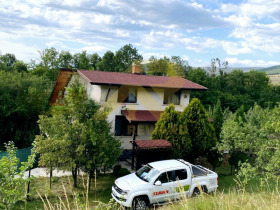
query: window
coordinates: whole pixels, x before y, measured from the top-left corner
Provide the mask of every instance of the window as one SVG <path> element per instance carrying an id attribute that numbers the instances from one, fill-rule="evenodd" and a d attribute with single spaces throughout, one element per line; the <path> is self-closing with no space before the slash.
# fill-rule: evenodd
<path id="1" fill-rule="evenodd" d="M 197 167 L 193 166 L 192 167 L 192 171 L 194 176 L 203 176 L 207 174 L 202 170 Z"/>
<path id="2" fill-rule="evenodd" d="M 173 180 L 173 175 L 172 171 L 167 171 L 169 172 L 165 172 L 160 175 L 157 179 L 156 181 L 161 181 L 162 185 L 164 183 L 167 183 L 175 180 Z"/>
<path id="3" fill-rule="evenodd" d="M 155 169 L 149 165 L 146 165 L 144 166 L 138 170 L 135 174 L 141 179 L 147 182 L 150 182 L 157 174 L 158 176 L 159 171 Z"/>
<path id="4" fill-rule="evenodd" d="M 184 180 L 187 179 L 187 171 L 184 169 L 179 169 L 181 170 L 176 170 L 175 173 L 175 179 L 176 181 L 180 180 Z"/>
<path id="5" fill-rule="evenodd" d="M 120 88 L 119 86 L 118 95 L 118 102 L 123 103 L 121 102 L 132 103 L 136 103 L 137 101 L 137 88 L 133 87 L 121 86 Z"/>
<path id="6" fill-rule="evenodd" d="M 134 132 L 135 134 L 136 136 L 137 134 L 137 124 L 133 123 L 129 123 L 125 117 L 123 116 L 116 116 L 115 123 L 115 135 L 118 136 L 132 136 Z"/>
<path id="7" fill-rule="evenodd" d="M 167 89 L 165 89 L 164 92 L 164 104 L 168 104 L 173 103 L 175 105 L 179 105 L 180 103 L 181 90 Z"/>

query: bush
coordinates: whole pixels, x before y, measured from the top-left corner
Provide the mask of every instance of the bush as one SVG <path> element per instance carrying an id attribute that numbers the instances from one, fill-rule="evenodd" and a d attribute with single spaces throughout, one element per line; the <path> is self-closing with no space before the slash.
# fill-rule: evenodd
<path id="1" fill-rule="evenodd" d="M 120 168 L 117 174 L 117 177 L 120 177 L 130 174 L 130 171 L 129 170 L 125 168 L 121 168 L 121 170 Z"/>
<path id="2" fill-rule="evenodd" d="M 120 169 L 122 168 L 120 164 L 118 164 L 114 166 L 113 169 L 113 175 L 116 176 L 117 176 Z"/>

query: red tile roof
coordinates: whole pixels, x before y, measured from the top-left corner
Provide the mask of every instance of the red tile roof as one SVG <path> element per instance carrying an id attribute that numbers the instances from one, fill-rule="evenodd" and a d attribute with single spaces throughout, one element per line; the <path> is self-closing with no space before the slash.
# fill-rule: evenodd
<path id="1" fill-rule="evenodd" d="M 163 111 L 158 111 L 140 110 L 122 110 L 122 113 L 129 122 L 157 122 L 159 119 L 162 112 L 163 114 Z"/>
<path id="2" fill-rule="evenodd" d="M 83 77 L 93 84 L 101 84 L 120 85 L 141 86 L 145 87 L 149 87 L 172 88 L 187 89 L 196 90 L 207 90 L 207 88 L 183 78 L 178 77 L 156 76 L 128 73 L 110 72 L 106 72 L 86 70 L 78 70 L 77 72 Z"/>
<path id="3" fill-rule="evenodd" d="M 157 140 L 135 140 L 135 142 L 136 146 L 140 149 L 147 149 L 164 148 L 171 148 L 172 146 L 172 144 L 166 140 L 164 139 L 161 139 Z"/>

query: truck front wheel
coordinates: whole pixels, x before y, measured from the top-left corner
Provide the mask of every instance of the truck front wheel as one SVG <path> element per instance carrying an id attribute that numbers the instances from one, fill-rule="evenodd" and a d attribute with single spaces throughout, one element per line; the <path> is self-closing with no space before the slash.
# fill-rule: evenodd
<path id="1" fill-rule="evenodd" d="M 137 197 L 135 197 L 132 203 L 132 206 L 133 210 L 144 210 L 148 209 L 148 202 L 146 198 L 141 196 Z"/>

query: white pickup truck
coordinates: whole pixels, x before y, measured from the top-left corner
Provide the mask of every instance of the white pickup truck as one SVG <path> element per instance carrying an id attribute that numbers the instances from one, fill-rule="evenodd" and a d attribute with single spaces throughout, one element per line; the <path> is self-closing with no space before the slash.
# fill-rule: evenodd
<path id="1" fill-rule="evenodd" d="M 168 160 L 153 162 L 146 165 L 141 168 L 136 172 L 117 179 L 112 188 L 112 196 L 117 202 L 126 207 L 133 207 L 133 209 L 146 209 L 151 204 L 160 204 L 172 200 L 180 199 L 185 192 L 185 196 L 191 196 L 194 194 L 199 194 L 201 189 L 206 193 L 214 191 L 218 186 L 218 175 L 214 172 L 201 166 L 191 164 L 183 160 L 174 160 Z"/>

